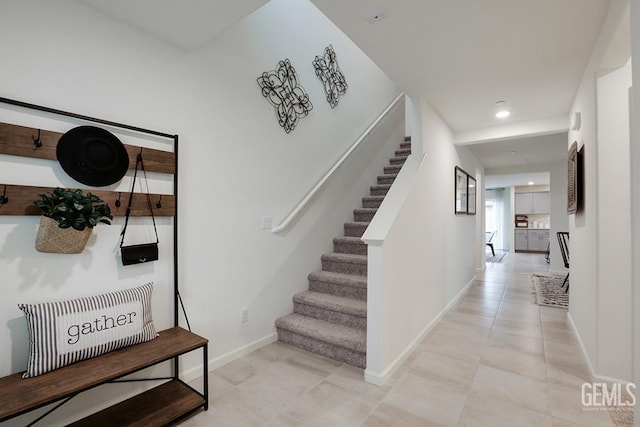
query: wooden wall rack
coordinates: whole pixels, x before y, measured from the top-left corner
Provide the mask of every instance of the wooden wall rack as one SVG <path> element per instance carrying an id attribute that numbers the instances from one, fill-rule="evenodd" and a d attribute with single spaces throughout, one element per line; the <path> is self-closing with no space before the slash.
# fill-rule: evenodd
<path id="1" fill-rule="evenodd" d="M 149 380 L 164 380 L 162 384 L 84 419 L 73 425 L 167 425 L 199 409 L 208 410 L 208 340 L 180 327 L 178 307 L 181 303 L 178 281 L 178 135 L 165 133 L 0 97 L 0 103 L 71 118 L 90 123 L 105 125 L 137 133 L 170 139 L 173 143 L 173 152 L 169 152 L 126 145 L 130 160 L 129 169 L 134 169 L 136 156 L 142 150 L 146 171 L 173 174 L 173 195 L 151 194 L 155 215 L 173 217 L 174 290 L 173 301 L 174 327 L 160 332 L 159 337 L 151 341 L 117 350 L 98 357 L 82 361 L 33 378 L 23 379 L 19 373 L 0 378 L 0 422 L 55 402 L 60 402 L 29 425 L 35 424 L 79 393 L 117 379 L 150 366 L 169 360 L 173 361 L 172 377 L 165 378 L 149 378 Z M 55 148 L 61 133 L 4 123 L 0 123 L 0 154 L 51 160 L 56 160 Z M 50 192 L 54 187 L 37 187 L 0 183 L 0 196 L 5 189 L 9 202 L 0 206 L 0 215 L 38 215 L 38 210 L 33 204 L 40 193 Z M 179 356 L 197 349 L 203 349 L 203 393 L 198 392 L 180 379 L 179 368 Z M 125 215 L 128 193 L 97 189 L 91 191 L 110 204 L 113 215 Z M 146 194 L 135 193 L 131 215 L 148 215 Z M 121 208 L 114 207 L 117 198 L 121 196 Z M 155 205 L 159 200 L 162 206 L 156 210 Z"/>

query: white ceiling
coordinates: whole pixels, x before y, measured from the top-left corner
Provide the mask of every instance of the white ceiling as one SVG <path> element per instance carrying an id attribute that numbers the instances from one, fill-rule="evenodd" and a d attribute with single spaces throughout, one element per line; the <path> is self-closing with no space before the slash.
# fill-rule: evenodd
<path id="1" fill-rule="evenodd" d="M 189 51 L 194 50 L 270 0 L 191 0 L 187 2 L 172 0 L 77 0 L 103 12 L 112 17 L 152 36 L 182 49 Z"/>
<path id="2" fill-rule="evenodd" d="M 424 97 L 458 135 L 501 125 L 506 126 L 566 116 L 567 126 L 570 107 L 611 0 L 310 0 L 345 33 L 409 95 Z M 186 3 L 173 0 L 78 0 L 152 36 L 185 50 L 194 50 L 269 0 L 191 0 Z M 557 154 L 551 137 L 525 138 L 512 142 L 496 142 L 470 147 L 488 168 L 551 160 Z M 494 118 L 495 102 L 505 100 L 512 111 L 512 116 L 501 122 Z M 515 155 L 506 155 L 511 149 L 509 144 L 519 144 Z M 566 155 L 566 135 L 562 145 L 561 156 Z M 371 24 L 372 16 L 383 17 Z"/>

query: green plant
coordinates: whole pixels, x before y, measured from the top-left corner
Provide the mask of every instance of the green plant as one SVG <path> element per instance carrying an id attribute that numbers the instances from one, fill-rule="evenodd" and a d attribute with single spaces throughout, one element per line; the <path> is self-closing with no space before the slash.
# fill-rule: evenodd
<path id="1" fill-rule="evenodd" d="M 89 192 L 83 194 L 82 190 L 70 190 L 59 188 L 55 188 L 51 194 L 40 194 L 41 199 L 34 202 L 35 205 L 42 210 L 44 216 L 51 218 L 57 221 L 60 228 L 71 228 L 81 231 L 87 228 L 92 228 L 99 223 L 111 224 L 112 217 L 109 205 L 105 203 L 97 196 Z"/>

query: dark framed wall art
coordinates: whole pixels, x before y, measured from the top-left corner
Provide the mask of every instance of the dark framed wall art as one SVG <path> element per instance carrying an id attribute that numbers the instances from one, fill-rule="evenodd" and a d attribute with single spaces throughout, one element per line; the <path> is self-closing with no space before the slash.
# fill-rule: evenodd
<path id="1" fill-rule="evenodd" d="M 577 141 L 574 141 L 570 146 L 567 158 L 567 212 L 569 215 L 577 213 L 578 208 L 578 195 L 579 191 L 578 186 L 578 158 Z"/>
<path id="2" fill-rule="evenodd" d="M 476 179 L 471 176 L 472 175 L 467 174 L 467 215 L 476 215 L 476 193 L 477 195 L 476 186 Z"/>
<path id="3" fill-rule="evenodd" d="M 467 180 L 468 174 L 464 170 L 457 166 L 456 165 L 454 170 L 455 174 L 454 176 L 455 188 L 455 199 L 454 210 L 455 214 L 467 214 L 467 194 L 468 184 Z"/>

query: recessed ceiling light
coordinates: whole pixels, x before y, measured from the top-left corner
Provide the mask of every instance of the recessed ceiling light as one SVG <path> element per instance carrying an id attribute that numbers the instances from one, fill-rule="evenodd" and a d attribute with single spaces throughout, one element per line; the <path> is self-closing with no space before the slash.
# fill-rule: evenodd
<path id="1" fill-rule="evenodd" d="M 534 185 L 534 182 L 533 181 L 529 181 L 528 184 L 529 185 Z"/>
<path id="2" fill-rule="evenodd" d="M 496 110 L 495 117 L 500 119 L 505 118 L 510 116 L 510 112 L 508 109 L 505 101 L 500 101 L 496 102 Z"/>

